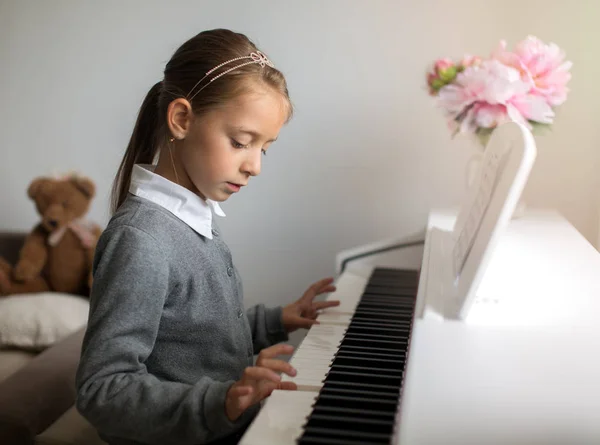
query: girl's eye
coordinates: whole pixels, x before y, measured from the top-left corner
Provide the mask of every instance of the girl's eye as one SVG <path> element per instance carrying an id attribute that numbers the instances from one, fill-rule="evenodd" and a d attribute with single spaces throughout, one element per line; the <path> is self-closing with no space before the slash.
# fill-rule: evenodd
<path id="1" fill-rule="evenodd" d="M 232 146 L 236 148 L 246 148 L 247 146 L 236 141 L 237 140 L 231 139 Z"/>

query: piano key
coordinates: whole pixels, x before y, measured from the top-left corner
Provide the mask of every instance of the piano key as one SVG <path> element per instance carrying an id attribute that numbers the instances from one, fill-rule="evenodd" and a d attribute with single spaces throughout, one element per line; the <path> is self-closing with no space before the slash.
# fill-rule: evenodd
<path id="1" fill-rule="evenodd" d="M 320 325 L 313 325 L 290 361 L 299 373 L 293 379 L 283 373 L 282 380 L 294 380 L 301 393 L 318 394 L 308 413 L 304 412 L 295 418 L 294 431 L 300 431 L 293 441 L 280 441 L 281 444 L 375 444 L 390 443 L 394 419 L 401 392 L 413 320 L 419 273 L 415 271 L 375 268 L 369 276 L 345 272 L 336 282 L 337 290 L 326 297 L 328 301 L 340 299 L 340 306 L 323 310 L 317 317 Z M 252 436 L 254 424 L 244 436 Z M 255 445 L 243 440 L 240 445 Z M 269 406 L 270 397 L 262 410 Z M 260 444 L 271 445 L 263 440 Z"/>
<path id="2" fill-rule="evenodd" d="M 385 311 L 371 308 L 361 308 L 357 309 L 355 313 L 359 315 L 363 314 L 386 315 L 402 317 L 407 317 L 412 320 L 413 311 L 404 309 L 389 310 Z"/>
<path id="3" fill-rule="evenodd" d="M 256 421 L 248 428 L 239 445 L 270 445 L 295 444 L 303 431 L 302 426 L 306 423 L 306 419 L 313 409 L 313 405 L 318 393 L 306 391 L 289 391 L 275 390 L 264 402 L 260 412 L 260 417 L 266 420 L 265 424 Z"/>
<path id="4" fill-rule="evenodd" d="M 410 329 L 412 324 L 412 320 L 410 321 L 406 320 L 402 321 L 391 322 L 387 321 L 384 322 L 376 320 L 370 319 L 365 319 L 353 318 L 348 326 L 359 326 L 370 327 L 376 329 L 380 328 L 403 329 Z"/>
<path id="5" fill-rule="evenodd" d="M 346 335 L 354 332 L 360 334 L 362 333 L 367 334 L 400 336 L 404 338 L 408 338 L 410 334 L 410 323 L 407 321 L 400 321 L 390 325 L 387 321 L 383 323 L 370 323 L 359 320 L 356 317 L 346 328 L 345 336 Z"/>
<path id="6" fill-rule="evenodd" d="M 366 293 L 360 301 L 361 302 L 367 302 L 374 303 L 374 302 L 395 304 L 399 303 L 410 304 L 414 305 L 415 301 L 412 297 L 393 295 L 369 294 L 368 296 Z"/>
<path id="7" fill-rule="evenodd" d="M 398 351 L 394 351 L 390 353 L 387 352 L 373 351 L 366 347 L 342 346 L 337 352 L 336 356 L 341 355 L 354 356 L 370 358 L 372 357 L 377 358 L 396 358 L 400 359 L 405 357 L 405 351 L 402 350 Z"/>
<path id="8" fill-rule="evenodd" d="M 402 269 L 387 267 L 375 267 L 372 272 L 372 275 L 377 276 L 384 276 L 382 275 L 391 276 L 407 276 L 418 275 L 419 271 L 411 269 Z"/>
<path id="9" fill-rule="evenodd" d="M 338 307 L 333 308 L 324 309 L 322 313 L 318 315 L 317 320 L 322 325 L 328 325 L 347 326 L 350 322 L 352 318 L 352 313 L 344 313 L 337 311 Z"/>
<path id="10" fill-rule="evenodd" d="M 356 415 L 345 416 L 316 413 L 311 416 L 306 424 L 305 428 L 316 427 L 347 430 L 345 431 L 361 432 L 365 433 L 366 431 L 376 433 L 391 434 L 393 429 L 394 423 L 393 418 L 388 420 L 374 419 L 369 419 Z"/>
<path id="11" fill-rule="evenodd" d="M 404 360 L 399 360 L 379 358 L 376 359 L 372 357 L 355 357 L 344 355 L 337 355 L 334 361 L 336 365 L 353 365 L 359 363 L 368 363 L 378 367 L 389 369 L 400 369 L 404 364 Z"/>
<path id="12" fill-rule="evenodd" d="M 326 377 L 326 381 L 344 382 L 367 383 L 375 385 L 393 386 L 400 388 L 401 376 L 387 376 L 377 375 L 368 372 L 346 371 L 337 370 L 331 369 Z"/>
<path id="13" fill-rule="evenodd" d="M 353 395 L 369 397 L 376 397 L 384 399 L 393 400 L 397 403 L 398 391 L 396 390 L 381 391 L 369 388 L 358 388 L 355 386 L 350 386 L 341 384 L 325 383 L 321 389 L 320 394 L 324 394 Z"/>
<path id="14" fill-rule="evenodd" d="M 390 286 L 386 287 L 372 286 L 367 286 L 364 291 L 366 295 L 380 295 L 397 296 L 412 297 L 416 292 L 416 288 L 410 287 L 394 287 Z"/>
<path id="15" fill-rule="evenodd" d="M 388 439 L 382 439 L 383 441 L 374 442 L 373 440 L 365 441 L 362 435 L 360 439 L 354 439 L 346 437 L 342 438 L 328 437 L 330 438 L 321 436 L 315 437 L 310 433 L 308 433 L 300 439 L 297 443 L 299 445 L 377 445 L 390 443 Z"/>
<path id="16" fill-rule="evenodd" d="M 340 305 L 334 308 L 336 312 L 352 314 L 356 305 L 360 299 L 361 295 L 364 293 L 364 289 L 367 283 L 367 279 L 360 276 L 348 273 L 341 276 L 335 281 L 336 291 L 328 294 L 324 301 L 333 301 L 338 300 L 340 301 Z"/>
<path id="17" fill-rule="evenodd" d="M 397 403 L 396 400 L 359 396 L 355 396 L 325 393 L 321 393 L 317 398 L 314 407 L 316 411 L 320 407 L 342 407 L 348 409 L 360 410 L 364 408 L 372 411 L 372 414 L 376 412 L 375 418 L 380 416 L 389 418 L 394 416 Z M 328 410 L 328 412 L 336 412 L 333 410 Z"/>

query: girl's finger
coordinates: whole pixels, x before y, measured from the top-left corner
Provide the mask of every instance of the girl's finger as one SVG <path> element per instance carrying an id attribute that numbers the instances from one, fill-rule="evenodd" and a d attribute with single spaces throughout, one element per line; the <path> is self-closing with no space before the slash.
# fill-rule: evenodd
<path id="1" fill-rule="evenodd" d="M 320 324 L 316 319 L 312 320 L 308 318 L 302 317 L 297 317 L 293 320 L 293 324 L 295 327 L 308 329 L 314 325 L 319 324 Z"/>
<path id="2" fill-rule="evenodd" d="M 235 386 L 230 389 L 230 393 L 231 397 L 236 398 L 242 397 L 245 396 L 252 394 L 253 390 L 254 389 L 250 386 L 245 385 L 241 386 Z"/>
<path id="3" fill-rule="evenodd" d="M 328 286 L 324 288 L 320 289 L 318 293 L 320 294 L 324 293 L 328 293 L 336 291 L 337 288 L 335 286 L 331 285 Z"/>
<path id="4" fill-rule="evenodd" d="M 284 344 L 277 344 L 267 348 L 263 349 L 259 354 L 258 359 L 273 358 L 279 355 L 286 354 L 290 354 L 294 351 L 294 347 L 290 345 Z"/>
<path id="5" fill-rule="evenodd" d="M 296 375 L 296 370 L 288 363 L 282 360 L 274 359 L 258 359 L 256 365 L 258 366 L 265 367 L 272 370 L 276 372 L 282 372 L 293 377 Z"/>
<path id="6" fill-rule="evenodd" d="M 313 309 L 318 310 L 324 309 L 326 308 L 338 306 L 339 306 L 341 301 L 337 300 L 335 301 L 331 301 L 317 302 L 313 303 Z"/>
<path id="7" fill-rule="evenodd" d="M 310 299 L 312 300 L 316 295 L 320 293 L 320 289 L 324 288 L 325 286 L 329 286 L 334 280 L 333 278 L 329 277 L 318 281 L 314 283 L 310 286 L 308 291 L 304 294 L 305 299 Z"/>
<path id="8" fill-rule="evenodd" d="M 287 382 L 280 382 L 277 387 L 277 389 L 282 390 L 289 390 L 293 391 L 297 390 L 297 385 L 295 384 L 297 383 L 285 381 Z"/>
<path id="9" fill-rule="evenodd" d="M 265 367 L 261 367 L 253 366 L 245 369 L 243 377 L 244 379 L 261 380 L 266 380 L 271 381 L 275 383 L 279 383 L 281 381 L 281 377 L 273 371 Z"/>

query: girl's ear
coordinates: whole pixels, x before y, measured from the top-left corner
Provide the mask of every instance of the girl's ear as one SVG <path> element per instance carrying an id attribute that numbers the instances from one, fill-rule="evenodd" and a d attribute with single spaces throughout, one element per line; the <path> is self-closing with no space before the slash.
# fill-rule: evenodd
<path id="1" fill-rule="evenodd" d="M 190 129 L 193 119 L 193 111 L 190 102 L 184 98 L 177 98 L 170 103 L 167 110 L 167 123 L 171 137 L 175 137 L 177 139 L 184 139 L 187 135 Z"/>

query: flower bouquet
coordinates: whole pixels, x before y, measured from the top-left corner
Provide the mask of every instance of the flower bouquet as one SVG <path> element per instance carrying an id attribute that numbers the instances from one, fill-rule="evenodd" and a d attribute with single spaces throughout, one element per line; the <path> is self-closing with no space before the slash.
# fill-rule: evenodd
<path id="1" fill-rule="evenodd" d="M 571 77 L 570 70 L 572 63 L 564 60 L 565 56 L 562 50 L 554 43 L 546 44 L 535 37 L 530 36 L 517 44 L 514 51 L 508 51 L 503 40 L 487 59 L 468 55 L 457 63 L 447 58 L 440 59 L 435 62 L 433 68 L 427 75 L 428 92 L 434 96 L 447 117 L 452 136 L 459 134 L 475 135 L 484 148 L 491 134 L 496 127 L 508 121 L 514 121 L 524 125 L 534 132 L 550 127 L 555 117 L 555 108 L 566 100 L 568 91 L 567 84 Z"/>

